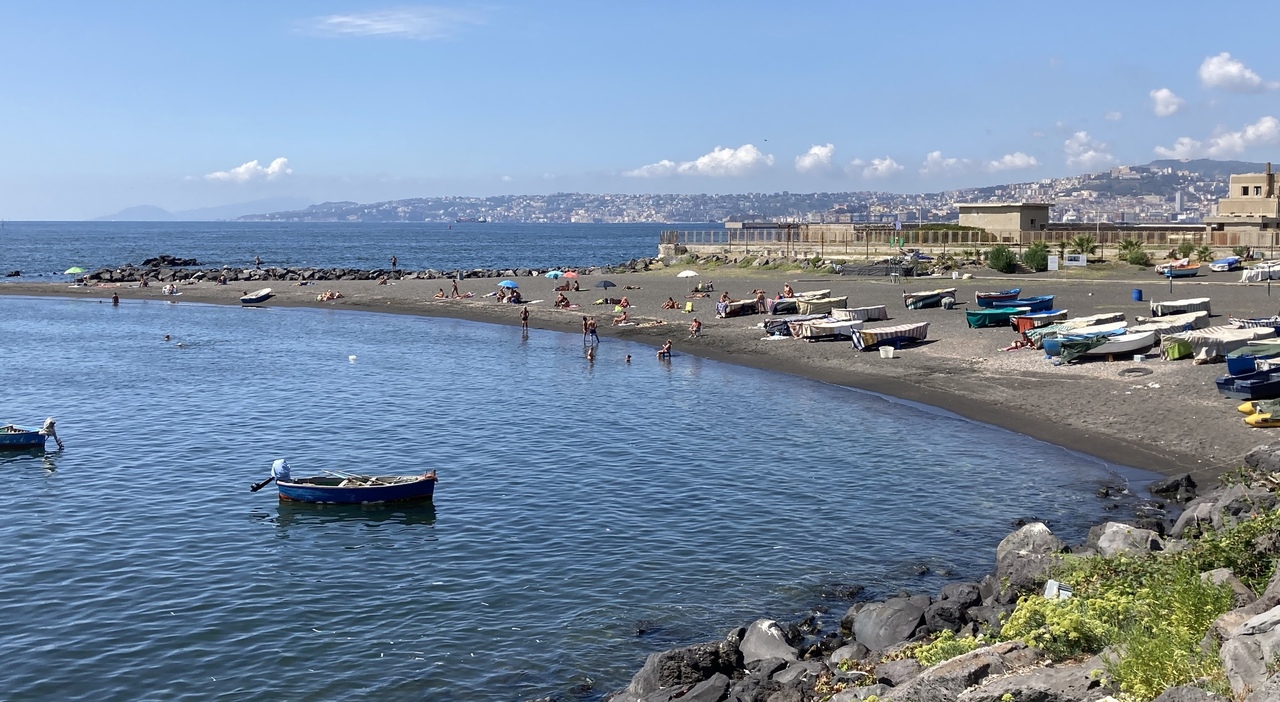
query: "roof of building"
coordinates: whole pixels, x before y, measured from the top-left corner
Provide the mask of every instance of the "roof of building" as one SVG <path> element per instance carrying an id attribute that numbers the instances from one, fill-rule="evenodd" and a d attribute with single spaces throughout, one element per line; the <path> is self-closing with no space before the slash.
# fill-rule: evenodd
<path id="1" fill-rule="evenodd" d="M 1026 207 L 1048 208 L 1052 206 L 1052 203 L 1025 202 L 1010 202 L 1008 203 L 956 203 L 957 208 L 1028 208 Z"/>

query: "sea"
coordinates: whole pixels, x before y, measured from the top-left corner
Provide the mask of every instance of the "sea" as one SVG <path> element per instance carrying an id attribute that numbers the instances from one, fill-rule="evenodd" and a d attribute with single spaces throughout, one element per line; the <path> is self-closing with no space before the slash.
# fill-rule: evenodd
<path id="1" fill-rule="evenodd" d="M 1156 477 L 914 403 L 681 354 L 659 362 L 648 347 L 606 338 L 589 360 L 578 335 L 444 319 L 328 309 L 247 308 L 152 300 L 101 301 L 0 295 L 0 421 L 34 425 L 54 415 L 65 449 L 0 455 L 9 487 L 0 493 L 0 661 L 0 697 L 17 700 L 530 700 L 595 701 L 622 687 L 653 651 L 715 639 L 762 616 L 791 622 L 812 612 L 834 629 L 859 585 L 865 597 L 934 592 L 946 582 L 979 578 L 993 566 L 994 548 L 1019 520 L 1043 519 L 1067 541 L 1077 541 L 1115 505 L 1095 494 L 1101 485 L 1125 481 L 1135 492 Z M 565 227 L 201 224 L 6 224 L 4 264 L 55 280 L 64 265 L 110 266 L 163 253 L 241 266 L 255 254 L 296 265 L 369 267 L 394 252 L 407 267 L 537 266 L 606 263 L 647 255 L 656 245 L 656 227 Z M 276 458 L 287 458 L 295 475 L 338 473 L 413 474 L 435 469 L 441 481 L 431 504 L 344 507 L 279 503 L 273 487 L 251 492 Z M 15 247 L 15 230 L 44 233 Z"/>

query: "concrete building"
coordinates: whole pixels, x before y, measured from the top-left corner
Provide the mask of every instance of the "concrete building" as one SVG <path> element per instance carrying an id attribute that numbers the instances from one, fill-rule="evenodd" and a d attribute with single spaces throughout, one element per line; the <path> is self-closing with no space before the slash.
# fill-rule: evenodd
<path id="1" fill-rule="evenodd" d="M 1272 172 L 1271 164 L 1267 162 L 1266 171 L 1260 174 L 1239 174 L 1230 176 L 1227 197 L 1219 199 L 1215 216 L 1203 218 L 1216 244 L 1224 245 L 1263 246 L 1275 246 L 1277 242 L 1277 230 L 1280 226 L 1280 200 L 1276 187 L 1276 175 Z"/>
<path id="2" fill-rule="evenodd" d="M 1021 202 L 1019 203 L 958 203 L 959 225 L 983 228 L 992 233 L 1012 233 L 1043 230 L 1049 222 L 1049 214 L 1051 205 L 1046 203 Z"/>

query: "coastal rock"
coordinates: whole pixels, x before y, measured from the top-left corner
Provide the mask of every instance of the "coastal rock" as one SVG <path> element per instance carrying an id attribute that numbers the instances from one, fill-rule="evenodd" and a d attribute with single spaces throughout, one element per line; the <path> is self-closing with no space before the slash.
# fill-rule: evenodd
<path id="1" fill-rule="evenodd" d="M 842 633 L 851 634 L 853 630 L 853 625 L 858 613 L 870 603 L 866 602 L 860 602 L 854 604 L 848 608 L 845 615 L 841 619 L 840 626 Z"/>
<path id="2" fill-rule="evenodd" d="M 893 689 L 883 697 L 887 700 L 906 702 L 954 702 L 962 692 L 981 683 L 990 676 L 1004 674 L 1012 670 L 1029 665 L 1040 658 L 1040 654 L 1019 642 L 1004 642 L 978 649 L 930 667 L 903 686 Z"/>
<path id="3" fill-rule="evenodd" d="M 1120 555 L 1142 556 L 1155 551 L 1163 550 L 1163 542 L 1154 531 L 1136 528 L 1130 525 L 1114 522 L 1108 522 L 1090 529 L 1089 542 L 1103 558 L 1113 558 Z"/>
<path id="4" fill-rule="evenodd" d="M 819 661 L 801 661 L 792 664 L 782 671 L 774 674 L 771 679 L 783 684 L 787 684 L 805 678 L 811 687 L 821 673 L 829 672 L 825 664 Z"/>
<path id="5" fill-rule="evenodd" d="M 1189 473 L 1184 474 L 1155 482 L 1149 486 L 1149 491 L 1154 495 L 1179 503 L 1186 503 L 1196 496 L 1196 484 Z"/>
<path id="6" fill-rule="evenodd" d="M 935 602 L 928 607 L 924 614 L 925 624 L 931 632 L 939 632 L 945 630 L 949 630 L 957 633 L 968 620 L 966 613 L 968 606 L 960 600 L 943 598 Z"/>
<path id="7" fill-rule="evenodd" d="M 1190 503 L 1176 521 L 1169 533 L 1172 538 L 1181 538 L 1186 534 L 1188 529 L 1196 531 L 1212 527 L 1214 509 L 1217 501 L 1206 499 L 1202 501 L 1194 501 Z"/>
<path id="8" fill-rule="evenodd" d="M 779 623 L 770 619 L 761 619 L 754 622 L 749 626 L 740 646 L 743 664 L 748 664 L 754 661 L 775 658 L 791 661 L 798 660 L 798 650 L 789 643 L 787 635 Z"/>
<path id="9" fill-rule="evenodd" d="M 664 688 L 696 684 L 718 673 L 730 675 L 739 668 L 738 651 L 729 641 L 702 644 L 650 654 L 641 670 L 633 677 L 626 691 L 639 698 Z"/>
<path id="10" fill-rule="evenodd" d="M 1245 607 L 1258 599 L 1256 594 L 1244 583 L 1236 577 L 1229 568 L 1221 568 L 1201 573 L 1200 577 L 1204 581 L 1218 585 L 1228 584 L 1233 593 L 1233 603 L 1235 608 Z"/>
<path id="11" fill-rule="evenodd" d="M 1151 702 L 1231 702 L 1225 698 L 1194 686 L 1185 685 L 1167 689 L 1161 694 Z M 1253 702 L 1251 698 L 1247 698 L 1246 702 Z"/>
<path id="12" fill-rule="evenodd" d="M 710 678 L 695 685 L 675 686 L 656 691 L 642 697 L 634 698 L 635 702 L 671 702 L 678 699 L 682 702 L 720 702 L 724 697 L 731 682 L 730 678 L 718 672 Z M 610 702 L 632 702 L 628 698 L 616 697 Z"/>
<path id="13" fill-rule="evenodd" d="M 1244 461 L 1247 466 L 1266 473 L 1270 473 L 1280 471 L 1280 441 L 1258 446 L 1246 453 Z"/>
<path id="14" fill-rule="evenodd" d="M 1012 588 L 1021 591 L 1034 591 L 1045 578 L 1049 570 L 1059 562 L 1060 554 L 1068 550 L 1066 544 L 1052 533 L 1043 522 L 1033 522 L 1022 527 L 1004 538 L 997 548 L 997 558 L 996 577 L 1002 581 L 1007 581 Z"/>
<path id="15" fill-rule="evenodd" d="M 895 597 L 880 603 L 871 603 L 859 611 L 855 618 L 853 629 L 853 635 L 855 640 L 873 650 L 884 650 L 894 645 L 908 640 L 924 622 L 924 613 L 930 603 L 930 597 L 921 595 L 912 597 Z"/>
<path id="16" fill-rule="evenodd" d="M 1242 695 L 1248 691 L 1260 688 L 1269 678 L 1267 667 L 1280 653 L 1280 607 L 1275 607 L 1244 622 L 1221 647 L 1220 656 L 1229 682 L 1235 694 Z"/>
<path id="17" fill-rule="evenodd" d="M 1271 676 L 1261 687 L 1252 692 L 1249 696 L 1245 698 L 1245 702 L 1275 702 L 1280 699 L 1280 674 L 1276 674 Z M 1222 699 L 1215 697 L 1215 701 Z"/>
<path id="18" fill-rule="evenodd" d="M 981 604 L 982 598 L 979 584 L 971 582 L 961 582 L 957 583 L 950 583 L 942 587 L 939 594 L 940 600 L 955 602 L 964 607 L 969 607 Z"/>
<path id="19" fill-rule="evenodd" d="M 846 660 L 864 660 L 871 651 L 865 645 L 856 642 L 839 648 L 832 652 L 829 658 L 830 663 L 833 667 Z"/>
<path id="20" fill-rule="evenodd" d="M 1087 665 L 1047 667 L 1000 678 L 982 686 L 965 691 L 958 696 L 958 702 L 1092 702 L 1108 695 L 1110 691 L 1102 687 L 1099 681 L 1092 676 Z"/>
<path id="21" fill-rule="evenodd" d="M 894 687 L 900 686 L 919 675 L 922 669 L 920 663 L 912 657 L 880 663 L 875 668 L 875 677 L 877 682 Z"/>
<path id="22" fill-rule="evenodd" d="M 1241 485 L 1234 485 L 1224 492 L 1217 501 L 1212 511 L 1212 522 L 1215 529 L 1221 529 L 1239 522 L 1242 516 L 1258 512 L 1268 511 L 1276 506 L 1277 498 L 1275 494 L 1265 489 L 1251 489 Z"/>

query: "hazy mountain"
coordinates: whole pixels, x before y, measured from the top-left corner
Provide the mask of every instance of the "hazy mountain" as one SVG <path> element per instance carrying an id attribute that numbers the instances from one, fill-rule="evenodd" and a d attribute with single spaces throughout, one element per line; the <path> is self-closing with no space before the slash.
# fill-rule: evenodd
<path id="1" fill-rule="evenodd" d="M 226 205 L 171 212 L 159 207 L 148 205 L 130 207 L 114 214 L 96 218 L 91 221 L 125 221 L 144 222 L 167 221 L 208 221 L 231 220 L 247 215 L 305 208 L 312 203 L 308 198 L 298 197 L 276 197 Z"/>
<path id="2" fill-rule="evenodd" d="M 1237 161 L 1225 161 L 1209 159 L 1190 159 L 1184 160 L 1164 159 L 1150 162 L 1146 167 L 1156 169 L 1171 168 L 1175 171 L 1187 171 L 1197 173 L 1207 177 L 1212 177 L 1224 178 L 1233 174 L 1260 173 L 1265 170 L 1267 164 Z"/>

